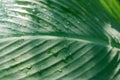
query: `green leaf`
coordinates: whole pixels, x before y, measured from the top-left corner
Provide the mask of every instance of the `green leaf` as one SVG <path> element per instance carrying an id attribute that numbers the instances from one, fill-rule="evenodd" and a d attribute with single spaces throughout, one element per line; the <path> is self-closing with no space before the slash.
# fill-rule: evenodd
<path id="1" fill-rule="evenodd" d="M 120 78 L 120 14 L 119 16 L 120 8 L 120 4 L 118 0 L 103 0 L 0 0 L 0 80 L 119 80 Z"/>
<path id="2" fill-rule="evenodd" d="M 113 17 L 119 20 L 120 20 L 120 14 L 119 16 L 120 10 L 120 1 L 118 0 L 110 0 L 108 3 L 108 0 L 101 0 L 101 2 L 103 5 L 109 12 Z"/>

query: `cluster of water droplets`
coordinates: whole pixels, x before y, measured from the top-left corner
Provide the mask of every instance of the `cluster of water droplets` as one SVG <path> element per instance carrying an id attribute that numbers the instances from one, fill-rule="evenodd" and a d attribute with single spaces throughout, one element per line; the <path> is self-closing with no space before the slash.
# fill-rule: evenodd
<path id="1" fill-rule="evenodd" d="M 5 5 L 6 4 L 1 1 L 0 6 L 0 19 L 4 18 L 8 16 L 7 13 L 7 9 Z"/>

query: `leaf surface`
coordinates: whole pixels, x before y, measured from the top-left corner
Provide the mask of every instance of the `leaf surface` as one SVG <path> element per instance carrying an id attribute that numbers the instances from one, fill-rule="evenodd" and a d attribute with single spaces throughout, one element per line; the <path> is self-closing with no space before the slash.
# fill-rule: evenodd
<path id="1" fill-rule="evenodd" d="M 111 0 L 107 3 L 108 0 L 50 0 L 0 0 L 0 80 L 119 80 L 120 76 L 120 18 L 119 14 L 120 10 L 120 6 L 119 1 L 115 0 Z"/>

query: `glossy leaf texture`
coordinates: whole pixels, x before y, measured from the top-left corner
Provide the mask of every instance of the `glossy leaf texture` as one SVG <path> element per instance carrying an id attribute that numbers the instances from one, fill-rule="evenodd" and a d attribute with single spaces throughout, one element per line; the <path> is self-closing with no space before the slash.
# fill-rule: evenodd
<path id="1" fill-rule="evenodd" d="M 119 80 L 120 78 L 120 14 L 119 16 L 120 10 L 120 0 L 0 0 L 0 80 Z"/>

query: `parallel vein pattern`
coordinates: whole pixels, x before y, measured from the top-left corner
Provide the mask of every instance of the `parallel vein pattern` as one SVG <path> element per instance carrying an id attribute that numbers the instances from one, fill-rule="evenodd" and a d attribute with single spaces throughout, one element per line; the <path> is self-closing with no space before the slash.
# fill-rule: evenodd
<path id="1" fill-rule="evenodd" d="M 106 0 L 66 0 L 0 0 L 0 80 L 119 80 L 120 74 L 120 28 L 119 17 L 118 12 L 120 12 L 119 5 L 116 1 L 113 7 L 112 6 L 113 13 L 111 13 L 110 5 L 107 5 Z M 114 10 L 114 7 L 116 7 L 118 11 Z M 117 20 L 115 15 L 118 15 Z"/>

